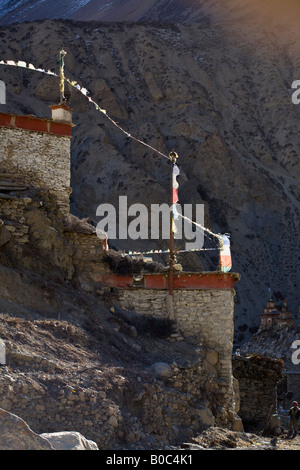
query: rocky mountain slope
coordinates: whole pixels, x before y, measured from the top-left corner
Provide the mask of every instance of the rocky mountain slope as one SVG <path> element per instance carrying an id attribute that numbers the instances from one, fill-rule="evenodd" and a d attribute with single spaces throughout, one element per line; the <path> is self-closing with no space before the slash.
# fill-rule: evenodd
<path id="1" fill-rule="evenodd" d="M 285 364 L 285 369 L 288 371 L 298 371 L 299 367 L 298 362 L 299 351 L 298 347 L 298 343 L 294 343 L 299 337 L 300 328 L 298 323 L 293 328 L 277 330 L 275 329 L 262 329 L 256 332 L 248 341 L 244 342 L 240 350 L 240 353 L 245 356 L 251 354 L 255 354 L 270 357 L 279 358 L 283 360 Z"/>
<path id="2" fill-rule="evenodd" d="M 0 24 L 11 24 L 16 22 L 33 21 L 43 19 L 65 19 L 89 21 L 121 22 L 128 21 L 160 21 L 179 24 L 189 24 L 193 22 L 214 22 L 218 21 L 227 22 L 250 20 L 271 24 L 273 20 L 282 21 L 296 22 L 300 7 L 298 0 L 170 0 L 114 0 L 66 0 L 62 2 L 58 0 L 2 0 L 0 7 Z"/>
<path id="3" fill-rule="evenodd" d="M 61 48 L 65 48 L 65 75 L 88 89 L 92 98 L 121 126 L 131 134 L 165 153 L 175 149 L 179 155 L 178 164 L 181 170 L 179 194 L 181 203 L 205 204 L 205 224 L 215 232 L 231 234 L 233 261 L 233 270 L 243 275 L 237 286 L 236 309 L 237 340 L 242 340 L 257 325 L 271 286 L 277 300 L 288 298 L 289 307 L 296 315 L 299 304 L 299 204 L 300 197 L 299 130 L 300 108 L 291 103 L 291 83 L 300 78 L 299 35 L 291 23 L 288 30 L 270 28 L 269 22 L 260 26 L 244 8 L 233 8 L 234 3 L 228 2 L 235 17 L 233 22 L 220 18 L 218 22 L 178 25 L 163 23 L 97 23 L 49 20 L 3 26 L 1 30 L 0 59 L 24 60 L 37 66 L 58 71 L 58 56 Z M 169 202 L 169 166 L 166 160 L 124 134 L 100 113 L 74 88 L 68 87 L 68 103 L 73 110 L 72 169 L 72 211 L 79 216 L 88 216 L 97 221 L 95 208 L 104 201 L 118 206 L 119 195 L 128 195 L 128 204 L 138 202 L 148 204 Z M 1 105 L 1 111 L 50 116 L 48 106 L 59 100 L 59 87 L 57 79 L 23 69 L 1 66 L 0 77 L 7 85 L 7 105 Z M 184 254 L 177 256 L 180 263 L 187 269 L 216 269 L 217 259 L 208 252 L 200 255 Z M 157 244 L 131 240 L 111 242 L 115 247 L 128 250 L 163 247 Z"/>
<path id="4" fill-rule="evenodd" d="M 142 2 L 139 0 L 116 0 L 112 1 L 106 0 L 66 0 L 63 2 L 56 0 L 52 1 L 46 0 L 29 0 L 25 1 L 15 0 L 11 1 L 3 0 L 0 8 L 1 24 L 7 24 L 17 22 L 30 21 L 34 21 L 38 19 L 68 19 L 90 21 L 142 21 L 146 20 L 165 21 L 178 23 L 207 20 L 211 11 L 218 11 L 222 3 L 214 0 L 205 0 L 200 2 L 193 0 L 145 0 Z"/>
<path id="5" fill-rule="evenodd" d="M 167 2 L 164 0 L 147 0 L 142 2 L 138 0 L 118 0 L 111 2 L 107 0 L 67 0 L 62 2 L 55 0 L 51 2 L 47 0 L 42 1 L 38 0 L 21 1 L 17 0 L 11 1 L 4 0 L 0 8 L 1 22 L 4 24 L 50 18 L 71 19 L 89 21 L 137 21 L 150 18 L 155 20 L 176 22 L 193 18 L 199 19 L 205 15 L 205 6 L 201 5 L 197 2 L 172 0 Z"/>

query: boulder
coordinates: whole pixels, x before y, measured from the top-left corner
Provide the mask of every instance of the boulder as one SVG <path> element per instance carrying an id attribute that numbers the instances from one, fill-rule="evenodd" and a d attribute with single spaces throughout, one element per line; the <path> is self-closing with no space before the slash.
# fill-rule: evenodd
<path id="1" fill-rule="evenodd" d="M 61 431 L 63 432 L 47 433 L 40 434 L 40 436 L 50 442 L 55 450 L 99 450 L 97 445 L 94 441 L 86 439 L 85 437 L 78 432 L 70 431 Z"/>
<path id="2" fill-rule="evenodd" d="M 209 426 L 214 426 L 215 422 L 215 419 L 213 415 L 211 410 L 207 407 L 203 407 L 203 408 L 197 410 L 197 414 L 201 423 L 206 426 L 211 427 Z"/>
<path id="3" fill-rule="evenodd" d="M 214 366 L 218 363 L 219 357 L 218 353 L 214 350 L 210 350 L 207 354 L 205 360 L 206 358 L 207 362 L 213 366 Z"/>
<path id="4" fill-rule="evenodd" d="M 54 450 L 54 449 L 48 440 L 32 431 L 26 422 L 18 416 L 0 408 L 0 450 Z"/>
<path id="5" fill-rule="evenodd" d="M 276 436 L 280 435 L 281 433 L 281 422 L 280 418 L 278 414 L 272 414 L 269 419 L 267 428 L 270 433 Z"/>
<path id="6" fill-rule="evenodd" d="M 167 363 L 163 362 L 155 362 L 151 367 L 152 371 L 157 375 L 161 377 L 170 377 L 172 376 L 172 372 L 171 368 Z"/>
<path id="7" fill-rule="evenodd" d="M 210 363 L 205 359 L 203 361 L 203 366 L 206 371 L 210 376 L 217 377 L 218 375 L 217 369 Z"/>
<path id="8" fill-rule="evenodd" d="M 236 413 L 232 421 L 232 430 L 236 432 L 244 432 L 244 428 L 242 420 Z"/>

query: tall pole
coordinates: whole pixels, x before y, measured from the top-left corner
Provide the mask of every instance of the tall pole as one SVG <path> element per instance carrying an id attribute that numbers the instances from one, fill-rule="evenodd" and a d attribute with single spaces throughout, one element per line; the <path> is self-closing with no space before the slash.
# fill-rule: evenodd
<path id="1" fill-rule="evenodd" d="M 65 100 L 64 91 L 64 78 L 65 80 L 64 73 L 64 57 L 66 54 L 67 53 L 63 50 L 61 50 L 60 53 L 59 65 L 60 67 L 60 104 L 63 104 Z"/>
<path id="2" fill-rule="evenodd" d="M 170 244 L 169 267 L 169 295 L 173 296 L 173 287 L 174 269 L 174 265 L 176 262 L 174 251 L 174 212 L 173 208 L 174 200 L 174 189 L 173 184 L 174 166 L 178 157 L 177 152 L 173 151 L 169 153 L 169 157 L 172 163 L 171 172 L 171 182 L 170 215 Z"/>

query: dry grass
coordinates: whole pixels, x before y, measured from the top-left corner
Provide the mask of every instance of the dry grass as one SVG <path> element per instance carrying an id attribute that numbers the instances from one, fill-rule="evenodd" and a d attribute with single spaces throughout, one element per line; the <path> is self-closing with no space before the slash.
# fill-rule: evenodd
<path id="1" fill-rule="evenodd" d="M 111 270 L 116 273 L 121 275 L 138 274 L 145 272 L 151 273 L 155 273 L 164 272 L 167 268 L 160 263 L 156 262 L 146 262 L 141 258 L 137 259 L 131 257 L 127 255 L 123 255 L 122 253 L 110 250 L 105 256 L 103 260 L 109 264 Z"/>
<path id="2" fill-rule="evenodd" d="M 94 226 L 90 223 L 89 222 L 89 218 L 85 218 L 81 219 L 71 214 L 65 218 L 64 225 L 64 229 L 65 231 L 85 234 L 91 234 L 96 233 L 96 230 Z"/>

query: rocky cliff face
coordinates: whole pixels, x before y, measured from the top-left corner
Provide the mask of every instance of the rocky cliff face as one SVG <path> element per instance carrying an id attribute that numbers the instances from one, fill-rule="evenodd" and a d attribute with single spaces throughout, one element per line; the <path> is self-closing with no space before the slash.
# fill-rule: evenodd
<path id="1" fill-rule="evenodd" d="M 179 193 L 180 203 L 205 204 L 205 224 L 215 232 L 231 234 L 233 261 L 233 270 L 241 273 L 241 280 L 237 286 L 236 309 L 237 338 L 241 340 L 258 323 L 271 285 L 277 299 L 288 298 L 289 308 L 297 313 L 299 302 L 299 207 L 300 195 L 299 130 L 300 108 L 291 103 L 291 83 L 300 78 L 299 37 L 291 25 L 288 31 L 270 29 L 268 24 L 261 26 L 251 21 L 251 13 L 244 20 L 243 15 L 231 22 L 179 24 L 155 23 L 91 23 L 49 20 L 1 27 L 0 59 L 24 60 L 37 66 L 58 71 L 58 56 L 61 48 L 65 48 L 65 75 L 88 89 L 92 98 L 121 126 L 132 135 L 165 153 L 175 149 L 179 156 L 178 164 L 181 170 Z M 168 202 L 170 168 L 167 160 L 125 135 L 71 86 L 67 91 L 68 103 L 73 109 L 72 170 L 72 212 L 83 217 L 88 216 L 97 221 L 95 208 L 104 201 L 117 206 L 119 195 L 128 195 L 128 205 L 137 202 L 147 204 Z M 49 105 L 59 101 L 59 85 L 56 79 L 40 73 L 0 65 L 0 78 L 7 84 L 7 105 L 2 105 L 0 111 L 50 116 Z M 215 269 L 218 261 L 208 254 L 183 254 L 177 257 L 185 269 Z M 110 243 L 118 248 L 129 250 L 162 247 L 137 240 Z"/>
<path id="2" fill-rule="evenodd" d="M 218 2 L 206 0 L 200 2 L 195 0 L 142 0 L 116 0 L 112 2 L 105 0 L 65 0 L 63 3 L 58 0 L 48 1 L 32 0 L 26 1 L 14 0 L 12 1 L 4 0 L 0 8 L 1 24 L 9 24 L 15 22 L 31 21 L 48 18 L 57 19 L 71 19 L 89 21 L 139 21 L 144 20 L 167 21 L 173 23 L 197 21 L 207 20 L 211 11 L 218 11 L 219 7 Z"/>
<path id="3" fill-rule="evenodd" d="M 115 0 L 111 3 L 107 0 L 64 0 L 64 2 L 57 0 L 2 0 L 0 7 L 0 24 L 11 24 L 16 22 L 33 21 L 43 19 L 70 19 L 74 20 L 118 22 L 131 21 L 161 21 L 179 24 L 189 24 L 193 22 L 242 22 L 253 19 L 256 23 L 261 22 L 269 25 L 275 20 L 277 24 L 288 21 L 297 24 L 297 15 L 300 8 L 298 0 L 171 0 L 120 0 Z"/>

